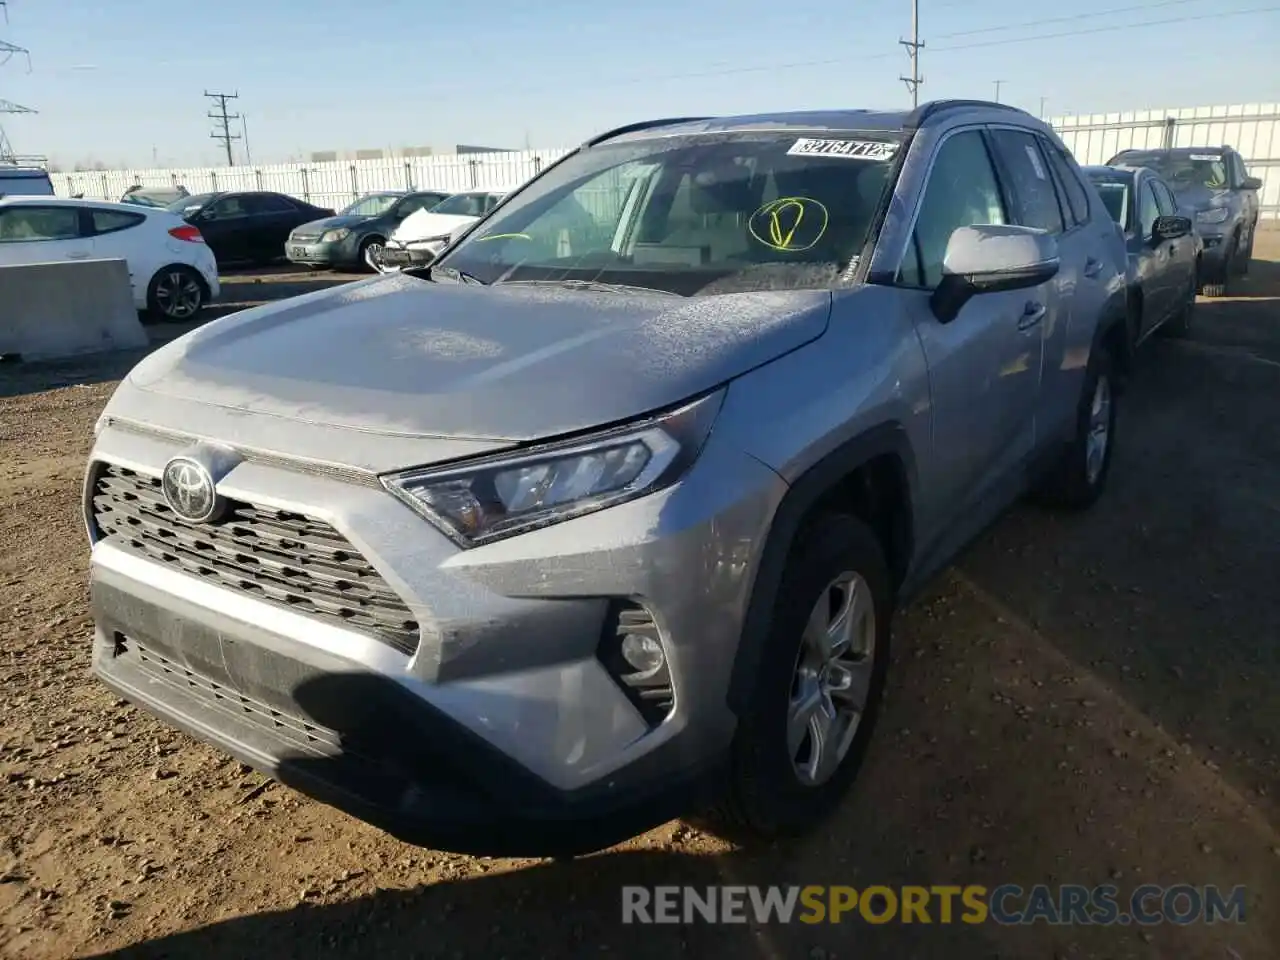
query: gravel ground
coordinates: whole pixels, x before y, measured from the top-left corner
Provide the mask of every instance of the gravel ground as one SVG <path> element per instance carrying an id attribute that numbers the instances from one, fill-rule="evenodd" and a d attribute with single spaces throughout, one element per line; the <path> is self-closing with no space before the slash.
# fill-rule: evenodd
<path id="1" fill-rule="evenodd" d="M 87 675 L 90 626 L 85 600 L 86 548 L 78 512 L 79 483 L 94 418 L 134 356 L 0 370 L 0 868 L 0 955 L 28 960 L 57 957 L 543 957 L 978 958 L 1267 958 L 1280 956 L 1280 594 L 1274 589 L 1280 558 L 1280 233 L 1267 233 L 1241 297 L 1202 303 L 1190 342 L 1153 341 L 1123 402 L 1117 456 L 1107 497 L 1087 516 L 1066 518 L 1019 506 L 982 538 L 901 617 L 886 714 L 860 783 L 835 819 L 801 843 L 748 853 L 690 823 L 671 823 L 608 852 L 569 863 L 478 859 L 410 847 L 288 790 L 163 726 L 105 691 Z M 621 885 L 1005 883 L 1243 884 L 1249 889 L 1246 924 L 1154 928 L 888 924 L 624 927 L 619 921 Z M 352 278 L 282 271 L 227 278 L 223 310 Z M 152 335 L 165 340 L 183 328 L 156 327 Z"/>

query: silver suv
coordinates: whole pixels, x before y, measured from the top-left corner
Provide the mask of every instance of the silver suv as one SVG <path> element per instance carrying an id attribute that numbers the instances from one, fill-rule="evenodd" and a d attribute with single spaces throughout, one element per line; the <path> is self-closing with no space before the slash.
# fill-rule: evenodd
<path id="1" fill-rule="evenodd" d="M 249 310 L 211 323 L 150 355 L 121 384 L 100 419 L 86 483 L 96 674 L 122 696 L 279 779 L 414 842 L 465 851 L 530 855 L 598 849 L 713 799 L 751 832 L 768 838 L 806 829 L 840 800 L 865 755 L 885 682 L 892 610 L 1024 491 L 1077 508 L 1100 495 L 1111 463 L 1116 412 L 1110 356 L 1125 343 L 1124 246 L 1107 210 L 1049 126 L 996 103 L 945 101 L 904 113 L 858 111 L 659 121 L 618 129 L 588 142 L 509 197 L 429 266 Z"/>

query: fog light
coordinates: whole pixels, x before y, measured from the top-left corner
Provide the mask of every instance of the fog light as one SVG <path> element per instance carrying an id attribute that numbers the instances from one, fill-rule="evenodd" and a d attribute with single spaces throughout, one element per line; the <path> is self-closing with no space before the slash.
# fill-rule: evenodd
<path id="1" fill-rule="evenodd" d="M 635 680 L 645 679 L 655 674 L 664 666 L 665 656 L 661 645 L 655 638 L 636 634 L 627 634 L 621 641 L 621 652 L 626 661 L 638 672 L 629 678 Z"/>

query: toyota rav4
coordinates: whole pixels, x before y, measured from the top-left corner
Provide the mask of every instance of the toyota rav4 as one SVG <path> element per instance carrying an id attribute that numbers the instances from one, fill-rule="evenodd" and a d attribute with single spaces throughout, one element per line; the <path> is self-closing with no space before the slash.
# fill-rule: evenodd
<path id="1" fill-rule="evenodd" d="M 493 854 L 573 853 L 603 847 L 712 800 L 749 833 L 769 838 L 808 829 L 841 800 L 868 749 L 889 663 L 890 621 L 896 606 L 1024 492 L 1073 508 L 1090 504 L 1105 486 L 1115 441 L 1114 355 L 1125 343 L 1125 249 L 1108 211 L 1052 129 L 1024 112 L 992 103 L 944 100 L 907 113 L 856 111 L 654 121 L 621 128 L 587 142 L 508 197 L 430 265 L 264 306 L 214 321 L 149 355 L 122 382 L 99 420 L 85 488 L 97 676 L 127 699 L 286 783 L 418 844 Z"/>

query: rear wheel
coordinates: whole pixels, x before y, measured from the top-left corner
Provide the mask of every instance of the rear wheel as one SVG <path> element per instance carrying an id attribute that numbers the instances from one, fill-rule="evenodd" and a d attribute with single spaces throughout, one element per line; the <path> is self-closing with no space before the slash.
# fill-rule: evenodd
<path id="1" fill-rule="evenodd" d="M 1049 505 L 1073 509 L 1082 509 L 1091 506 L 1100 496 L 1105 486 L 1111 464 L 1116 429 L 1116 406 L 1112 357 L 1104 343 L 1095 347 L 1091 355 L 1077 411 L 1076 435 L 1053 469 L 1035 490 L 1036 499 Z"/>
<path id="2" fill-rule="evenodd" d="M 194 269 L 181 265 L 170 265 L 158 271 L 149 285 L 147 298 L 148 310 L 152 317 L 169 322 L 185 322 L 196 316 L 204 305 L 207 298 L 206 289 L 202 278 Z"/>
<path id="3" fill-rule="evenodd" d="M 820 517 L 799 535 L 778 592 L 769 635 L 752 692 L 733 743 L 730 780 L 723 813 L 743 831 L 764 838 L 795 834 L 813 827 L 838 804 L 857 774 L 872 734 L 883 690 L 888 662 L 893 593 L 888 566 L 877 538 L 863 522 L 847 514 Z"/>

